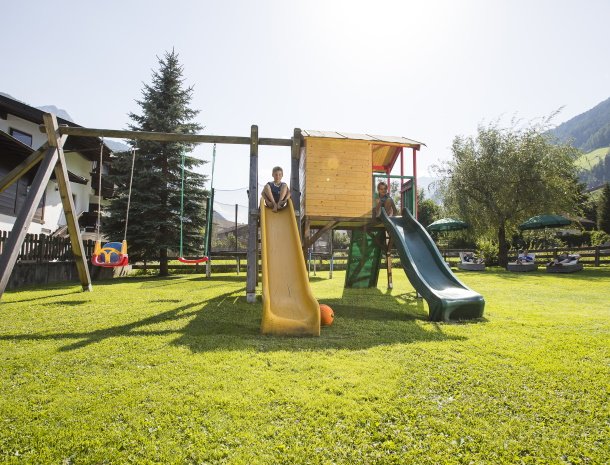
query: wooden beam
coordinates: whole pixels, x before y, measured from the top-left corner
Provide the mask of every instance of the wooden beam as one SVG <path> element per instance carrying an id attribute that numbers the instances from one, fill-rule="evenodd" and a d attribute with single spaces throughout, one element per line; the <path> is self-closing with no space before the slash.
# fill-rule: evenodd
<path id="1" fill-rule="evenodd" d="M 289 147 L 293 144 L 291 139 L 269 138 L 260 138 L 259 141 L 259 145 L 274 146 L 285 146 Z"/>
<path id="2" fill-rule="evenodd" d="M 62 137 L 59 137 L 58 126 L 56 117 L 52 114 L 47 113 L 43 115 L 43 119 L 47 128 L 47 134 L 49 138 L 49 145 L 57 148 L 58 159 L 55 168 L 55 174 L 66 219 L 73 253 L 83 291 L 91 291 L 92 287 L 90 275 L 77 217 L 74 206 L 70 183 L 68 177 L 68 172 L 62 145 Z"/>
<path id="3" fill-rule="evenodd" d="M 127 139 L 147 140 L 163 142 L 213 143 L 250 145 L 252 139 L 248 137 L 189 134 L 136 131 L 105 129 L 86 128 L 66 126 L 60 126 L 58 130 L 59 134 L 66 135 L 92 137 L 120 138 Z M 257 145 L 286 146 L 292 146 L 292 139 L 264 138 L 258 139 Z M 41 132 L 46 132 L 45 126 L 40 126 Z"/>
<path id="4" fill-rule="evenodd" d="M 315 234 L 310 237 L 303 237 L 303 249 L 307 249 L 315 243 L 324 233 L 330 229 L 334 228 L 338 223 L 337 221 L 331 221 L 322 227 L 321 229 L 317 230 Z"/>
<path id="5" fill-rule="evenodd" d="M 299 171 L 301 143 L 301 130 L 295 127 L 293 135 L 291 149 L 291 178 L 290 183 L 292 204 L 300 217 L 301 203 L 300 195 L 301 191 L 299 183 Z M 300 224 L 299 220 L 298 224 Z"/>
<path id="6" fill-rule="evenodd" d="M 250 147 L 250 165 L 249 188 L 248 194 L 249 198 L 248 211 L 249 209 L 248 225 L 247 272 L 246 297 L 248 303 L 256 303 L 256 288 L 258 277 L 258 209 L 258 144 L 259 140 L 258 135 L 258 126 L 252 124 L 251 129 L 251 136 L 249 141 Z"/>
<path id="7" fill-rule="evenodd" d="M 384 232 L 384 236 L 389 236 L 386 243 L 386 239 L 384 239 L 387 273 L 387 289 L 393 289 L 392 263 L 392 257 L 391 253 L 392 243 L 392 239 L 387 232 Z"/>
<path id="8" fill-rule="evenodd" d="M 309 218 L 305 217 L 303 228 L 303 237 L 304 241 L 309 237 L 310 233 L 310 223 Z M 303 243 L 302 247 L 303 255 L 305 259 L 306 263 L 308 259 L 308 247 L 306 247 Z"/>
<path id="9" fill-rule="evenodd" d="M 59 128 L 55 114 L 48 113 L 44 113 L 43 117 L 45 132 L 47 136 L 49 146 L 54 147 L 60 147 L 60 135 L 58 130 Z"/>
<path id="10" fill-rule="evenodd" d="M 11 186 L 15 182 L 26 174 L 37 164 L 42 160 L 46 151 L 49 146 L 46 143 L 36 151 L 31 154 L 21 163 L 12 170 L 0 180 L 0 192 L 2 192 Z"/>
<path id="11" fill-rule="evenodd" d="M 48 147 L 44 155 L 29 191 L 25 202 L 16 219 L 11 232 L 8 238 L 3 252 L 0 258 L 0 299 L 5 290 L 17 259 L 23 242 L 35 213 L 44 193 L 58 159 L 58 150 L 54 147 Z"/>

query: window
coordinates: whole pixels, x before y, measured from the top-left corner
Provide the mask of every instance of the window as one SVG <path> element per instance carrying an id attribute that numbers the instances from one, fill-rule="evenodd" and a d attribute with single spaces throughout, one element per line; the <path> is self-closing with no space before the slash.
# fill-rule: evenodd
<path id="1" fill-rule="evenodd" d="M 25 177 L 23 177 L 14 183 L 7 189 L 0 194 L 0 213 L 12 216 L 17 216 L 25 202 L 29 190 L 28 181 Z M 44 222 L 44 211 L 46 195 L 44 194 L 38 206 L 33 219 L 35 222 L 42 223 Z M 0 178 L 10 171 L 6 168 L 0 167 Z"/>
<path id="2" fill-rule="evenodd" d="M 13 128 L 10 128 L 10 135 L 21 142 L 31 147 L 32 147 L 33 140 L 32 135 L 18 130 Z"/>

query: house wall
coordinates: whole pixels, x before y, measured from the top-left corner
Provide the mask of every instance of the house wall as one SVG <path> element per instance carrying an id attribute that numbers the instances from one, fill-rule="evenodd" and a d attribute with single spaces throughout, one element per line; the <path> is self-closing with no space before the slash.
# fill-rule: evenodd
<path id="1" fill-rule="evenodd" d="M 363 217 L 372 215 L 372 152 L 370 142 L 366 141 L 347 140 L 324 138 L 313 138 L 307 137 L 305 141 L 305 154 L 303 158 L 304 172 L 304 193 L 303 198 L 306 216 L 325 217 Z"/>
<path id="2" fill-rule="evenodd" d="M 0 130 L 10 134 L 10 129 L 12 128 L 32 135 L 32 148 L 39 148 L 47 139 L 45 134 L 40 132 L 38 125 L 29 121 L 23 119 L 10 114 L 8 114 L 6 120 L 0 119 Z"/>
<path id="3" fill-rule="evenodd" d="M 93 195 L 93 191 L 91 187 L 90 173 L 92 163 L 77 153 L 68 152 L 65 154 L 67 166 L 72 173 L 83 177 L 89 180 L 88 184 L 84 185 L 75 183 L 70 183 L 75 204 L 75 211 L 77 216 L 81 213 L 89 210 L 90 199 Z M 44 223 L 43 227 L 54 230 L 67 224 L 63 209 L 59 192 L 58 186 L 56 181 L 50 181 L 46 191 L 46 203 L 44 215 Z"/>
<path id="4" fill-rule="evenodd" d="M 75 203 L 75 210 L 77 215 L 89 209 L 90 200 L 93 196 L 93 191 L 91 187 L 91 180 L 92 162 L 77 153 L 66 151 L 65 156 L 68 169 L 73 173 L 89 180 L 87 186 L 75 183 L 70 183 Z M 51 233 L 60 227 L 66 225 L 66 221 L 56 181 L 50 181 L 45 191 L 45 203 L 43 223 L 32 222 L 27 232 L 34 234 Z M 32 135 L 32 146 L 35 150 L 47 141 L 46 135 L 40 132 L 37 124 L 8 114 L 6 120 L 0 119 L 0 130 L 9 133 L 12 128 Z M 0 230 L 11 231 L 16 217 L 0 214 Z"/>

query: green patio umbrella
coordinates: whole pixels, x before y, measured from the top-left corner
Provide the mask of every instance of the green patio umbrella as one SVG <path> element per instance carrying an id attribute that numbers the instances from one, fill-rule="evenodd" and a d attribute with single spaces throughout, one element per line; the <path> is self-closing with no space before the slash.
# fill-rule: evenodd
<path id="1" fill-rule="evenodd" d="M 566 226 L 570 225 L 571 220 L 560 215 L 544 214 L 545 215 L 540 215 L 530 218 L 523 223 L 519 225 L 519 230 L 529 230 L 542 229 Z"/>
<path id="2" fill-rule="evenodd" d="M 469 228 L 466 222 L 460 220 L 449 218 L 444 218 L 434 222 L 427 226 L 428 231 L 440 232 L 461 230 Z"/>

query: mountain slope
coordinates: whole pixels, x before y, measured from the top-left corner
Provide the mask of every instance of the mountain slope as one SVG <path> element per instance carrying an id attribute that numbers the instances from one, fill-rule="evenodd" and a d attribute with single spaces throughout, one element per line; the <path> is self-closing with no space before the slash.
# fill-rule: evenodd
<path id="1" fill-rule="evenodd" d="M 589 152 L 598 148 L 610 146 L 610 97 L 593 108 L 563 123 L 553 130 L 551 132 L 562 141 L 573 140 L 573 145 L 585 152 Z"/>
<path id="2" fill-rule="evenodd" d="M 580 156 L 575 162 L 578 167 L 584 170 L 590 170 L 606 157 L 606 155 L 610 154 L 610 147 L 601 147 Z"/>

